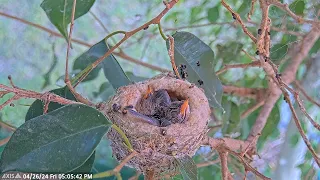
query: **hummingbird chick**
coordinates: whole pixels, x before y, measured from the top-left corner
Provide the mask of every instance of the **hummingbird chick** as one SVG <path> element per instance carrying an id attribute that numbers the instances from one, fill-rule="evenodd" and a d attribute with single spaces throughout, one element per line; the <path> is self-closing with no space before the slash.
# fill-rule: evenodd
<path id="1" fill-rule="evenodd" d="M 145 113 L 146 112 L 145 116 L 146 115 L 150 117 L 153 117 L 160 120 L 160 125 L 163 127 L 167 126 L 173 123 L 184 123 L 187 118 L 188 120 L 188 116 L 190 112 L 189 101 L 188 99 L 186 100 L 181 101 L 176 98 L 171 98 L 167 90 L 163 89 L 154 92 L 152 88 L 148 86 L 147 92 L 142 101 L 142 102 L 141 106 Z M 174 99 L 176 101 L 171 101 Z"/>
<path id="2" fill-rule="evenodd" d="M 163 119 L 167 119 L 172 123 L 184 123 L 188 118 L 190 111 L 189 102 L 188 98 L 187 100 L 181 101 L 175 101 L 170 104 L 170 106 L 165 107 L 161 107 L 158 112 L 158 113 L 162 113 L 161 114 L 160 122 Z"/>
<path id="3" fill-rule="evenodd" d="M 141 109 L 138 113 L 133 107 L 127 108 L 127 112 L 132 118 L 137 120 L 146 122 L 153 125 L 164 127 L 171 125 L 173 123 L 184 123 L 188 116 L 190 112 L 189 102 L 188 99 L 180 101 L 176 98 L 172 98 L 177 101 L 172 101 L 169 94 L 167 90 L 162 89 L 155 91 L 149 86 L 148 85 L 147 93 L 143 97 L 141 101 Z"/>
<path id="4" fill-rule="evenodd" d="M 149 86 L 148 87 L 147 92 L 144 96 L 141 102 L 141 113 L 145 114 L 143 115 L 151 116 L 155 115 L 160 107 L 165 107 L 170 105 L 171 103 L 170 97 L 168 93 L 165 89 L 161 89 L 157 91 L 153 92 L 155 91 Z"/>

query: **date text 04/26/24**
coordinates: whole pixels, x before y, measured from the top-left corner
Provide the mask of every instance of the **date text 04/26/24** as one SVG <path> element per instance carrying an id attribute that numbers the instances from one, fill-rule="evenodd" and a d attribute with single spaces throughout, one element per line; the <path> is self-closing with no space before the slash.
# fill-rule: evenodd
<path id="1" fill-rule="evenodd" d="M 28 173 L 12 172 L 8 172 L 1 175 L 0 180 L 10 180 L 17 179 L 15 180 L 22 179 L 29 179 L 48 180 L 62 180 L 67 179 L 65 180 L 80 179 L 92 179 L 93 177 L 94 176 L 90 173 L 48 173 Z"/>

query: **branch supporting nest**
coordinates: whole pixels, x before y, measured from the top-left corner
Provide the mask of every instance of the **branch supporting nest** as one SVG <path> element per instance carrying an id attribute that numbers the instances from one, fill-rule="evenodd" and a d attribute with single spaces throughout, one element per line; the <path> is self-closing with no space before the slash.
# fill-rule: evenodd
<path id="1" fill-rule="evenodd" d="M 31 98 L 38 99 L 42 101 L 47 102 L 46 104 L 48 104 L 50 102 L 56 102 L 60 104 L 66 105 L 67 104 L 79 104 L 79 102 L 73 101 L 59 96 L 53 93 L 47 92 L 43 93 L 39 93 L 34 91 L 22 89 L 16 86 L 12 87 L 12 88 L 2 84 L 0 84 L 0 89 L 4 89 L 6 91 L 1 91 L 0 92 L 0 98 L 1 96 L 1 92 L 2 92 L 2 96 L 3 95 L 10 93 L 12 93 L 15 95 L 14 96 L 10 98 L 1 105 L 0 106 L 0 110 L 4 107 L 12 103 L 13 101 L 18 100 L 22 98 Z M 46 109 L 46 107 L 43 108 Z"/>

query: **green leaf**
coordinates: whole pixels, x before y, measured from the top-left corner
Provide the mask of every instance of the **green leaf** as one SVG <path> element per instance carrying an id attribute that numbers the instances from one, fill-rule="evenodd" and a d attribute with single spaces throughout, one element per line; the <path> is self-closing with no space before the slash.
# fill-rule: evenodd
<path id="1" fill-rule="evenodd" d="M 258 140 L 258 144 L 261 144 L 261 147 L 267 139 L 277 128 L 278 124 L 280 120 L 280 112 L 278 106 L 279 105 L 275 105 L 272 110 L 267 120 L 267 122 L 261 133 L 261 135 Z"/>
<path id="2" fill-rule="evenodd" d="M 96 154 L 95 150 L 93 153 L 86 162 L 76 169 L 71 172 L 74 173 L 90 173 L 93 165 L 94 164 L 95 156 L 95 152 Z"/>
<path id="3" fill-rule="evenodd" d="M 309 52 L 309 54 L 313 54 L 319 52 L 320 46 L 320 37 L 315 43 Z"/>
<path id="4" fill-rule="evenodd" d="M 18 128 L 13 134 L 10 140 L 2 153 L 0 167 L 1 172 L 13 171 L 28 172 L 55 172 L 59 173 L 70 172 L 83 165 L 92 154 L 98 144 L 109 128 L 111 124 L 102 113 L 91 107 L 80 104 L 72 104 L 63 107 L 41 116 L 39 116 L 28 121 Z"/>
<path id="5" fill-rule="evenodd" d="M 207 17 L 209 21 L 213 23 L 217 21 L 219 18 L 219 12 L 220 8 L 219 8 L 220 6 L 218 5 L 216 6 L 211 8 L 210 7 L 208 11 L 208 15 Z"/>
<path id="6" fill-rule="evenodd" d="M 73 0 L 45 0 L 41 3 L 41 7 L 45 12 L 52 24 L 54 24 L 56 27 L 65 38 L 68 39 L 68 34 L 67 29 L 68 25 L 71 21 L 72 10 L 73 4 Z M 74 19 L 76 19 L 82 16 L 88 12 L 92 6 L 94 4 L 95 0 L 80 0 L 82 1 L 77 1 L 76 5 L 76 9 Z"/>
<path id="7" fill-rule="evenodd" d="M 240 121 L 240 112 L 239 108 L 237 104 L 233 102 L 231 102 L 231 107 L 230 118 L 229 118 L 227 127 L 225 131 L 225 133 L 229 134 L 229 133 L 233 132 L 234 129 L 237 128 L 238 125 Z"/>
<path id="8" fill-rule="evenodd" d="M 238 13 L 242 18 L 249 13 L 249 9 L 250 9 L 251 4 L 250 2 L 252 1 L 244 1 L 238 9 L 237 11 Z"/>
<path id="9" fill-rule="evenodd" d="M 214 69 L 213 70 L 214 64 L 214 54 L 211 48 L 194 35 L 190 33 L 186 32 L 178 32 L 173 35 L 175 42 L 174 46 L 175 50 L 174 55 L 176 64 L 178 65 L 183 64 L 187 67 L 186 71 L 188 74 L 187 80 L 192 83 L 199 85 L 199 80 L 204 82 L 199 86 L 203 88 L 211 106 L 216 107 L 221 107 L 220 103 L 221 103 L 222 94 L 223 88 L 222 90 L 222 85 L 220 81 L 216 75 Z M 167 39 L 167 47 L 169 50 L 169 43 Z M 199 62 L 200 66 L 197 65 L 197 62 Z"/>
<path id="10" fill-rule="evenodd" d="M 143 77 L 134 75 L 132 72 L 126 72 L 127 77 L 132 81 L 134 82 L 138 82 L 147 80 L 148 78 Z"/>
<path id="11" fill-rule="evenodd" d="M 225 45 L 219 44 L 217 44 L 216 48 L 218 49 L 217 53 L 218 51 L 217 59 L 221 58 L 225 64 L 229 63 L 233 61 L 236 62 L 238 62 L 241 56 L 239 56 L 240 53 L 243 47 L 243 44 L 241 43 L 233 42 Z"/>
<path id="12" fill-rule="evenodd" d="M 290 143 L 292 146 L 292 148 L 296 146 L 299 141 L 300 137 L 301 136 L 297 133 L 293 135 L 290 137 Z"/>
<path id="13" fill-rule="evenodd" d="M 93 93 L 95 97 L 99 97 L 98 96 L 102 99 L 104 100 L 108 100 L 109 98 L 110 97 L 114 95 L 115 93 L 115 91 L 113 87 L 107 82 L 106 82 L 102 84 L 101 85 L 98 92 L 95 92 Z"/>
<path id="14" fill-rule="evenodd" d="M 304 162 L 298 165 L 297 167 L 300 169 L 301 173 L 301 179 L 306 179 L 306 176 L 307 178 L 309 172 L 312 171 L 316 173 L 316 171 L 312 165 L 311 162 L 305 161 Z M 312 179 L 311 177 L 308 178 Z"/>
<path id="15" fill-rule="evenodd" d="M 294 1 L 291 5 L 290 3 L 289 7 L 295 14 L 303 16 L 305 7 L 305 2 L 302 0 L 298 0 Z"/>
<path id="16" fill-rule="evenodd" d="M 198 179 L 197 168 L 197 167 L 193 159 L 187 155 L 176 159 L 178 166 L 179 167 L 184 180 L 196 180 Z"/>
<path id="17" fill-rule="evenodd" d="M 101 68 L 104 70 L 105 77 L 107 78 L 114 89 L 117 89 L 118 87 L 127 85 L 131 83 L 131 82 L 126 75 L 122 69 L 120 65 L 114 56 L 112 54 L 106 58 L 94 69 L 92 71 L 84 80 L 85 81 L 91 80 L 97 77 L 99 72 Z M 76 59 L 73 68 L 73 70 L 79 69 L 82 70 L 86 68 L 86 67 L 94 62 L 101 57 L 107 52 L 109 51 L 109 47 L 108 47 L 105 42 L 105 38 L 99 42 L 91 47 L 91 48 Z"/>
<path id="18" fill-rule="evenodd" d="M 27 115 L 26 113 L 25 121 L 27 121 L 43 114 L 43 110 L 44 104 L 42 101 L 38 100 L 34 101 L 28 110 Z M 76 99 L 73 95 L 69 90 L 67 86 L 64 87 L 56 89 L 49 91 L 51 92 L 67 99 L 76 101 Z M 50 112 L 63 106 L 65 106 L 55 102 L 50 102 L 48 107 L 48 111 L 46 112 Z"/>
<path id="19" fill-rule="evenodd" d="M 55 52 L 55 43 L 53 43 L 52 46 L 53 58 L 52 63 L 48 71 L 43 75 L 44 81 L 44 82 L 41 89 L 43 89 L 49 85 L 51 84 L 51 82 L 50 78 L 52 74 L 52 73 L 57 65 L 58 63 L 58 58 Z"/>
<path id="20" fill-rule="evenodd" d="M 190 19 L 190 24 L 195 23 L 198 19 L 199 16 L 203 9 L 203 7 L 196 6 L 191 8 Z"/>
<path id="21" fill-rule="evenodd" d="M 179 16 L 183 14 L 183 12 L 179 11 L 175 11 L 177 12 L 173 12 L 167 13 L 169 14 L 165 17 L 164 21 L 167 22 L 171 20 L 176 21 L 179 17 Z"/>
<path id="22" fill-rule="evenodd" d="M 275 61 L 280 60 L 285 57 L 288 51 L 288 45 L 286 44 L 282 44 L 283 43 L 279 44 L 275 44 L 274 47 L 273 45 L 270 52 L 270 56 L 271 60 Z"/>

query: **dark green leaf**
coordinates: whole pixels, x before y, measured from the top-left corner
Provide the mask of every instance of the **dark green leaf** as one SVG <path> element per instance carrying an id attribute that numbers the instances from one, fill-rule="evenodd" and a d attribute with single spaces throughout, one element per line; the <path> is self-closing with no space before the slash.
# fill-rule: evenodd
<path id="1" fill-rule="evenodd" d="M 53 58 L 51 66 L 50 66 L 48 71 L 43 75 L 44 81 L 44 82 L 41 89 L 43 89 L 49 85 L 51 84 L 51 82 L 50 78 L 53 71 L 57 65 L 58 63 L 58 58 L 55 52 L 55 43 L 53 43 L 52 46 Z"/>
<path id="2" fill-rule="evenodd" d="M 191 24 L 196 22 L 199 17 L 199 16 L 203 9 L 203 7 L 196 6 L 196 7 L 191 8 L 190 21 Z"/>
<path id="3" fill-rule="evenodd" d="M 52 24 L 54 24 L 63 36 L 67 39 L 68 34 L 67 29 L 68 25 L 71 21 L 72 8 L 73 4 L 73 0 L 44 0 L 40 5 L 43 10 L 44 10 Z M 95 2 L 95 0 L 80 0 L 82 1 L 77 1 L 76 5 L 76 9 L 74 19 L 76 19 L 87 13 Z"/>
<path id="4" fill-rule="evenodd" d="M 267 122 L 261 133 L 261 135 L 258 140 L 258 143 L 261 143 L 261 147 L 263 145 L 266 140 L 277 128 L 278 124 L 280 120 L 280 113 L 279 109 L 277 105 L 275 105 L 272 110 L 267 120 Z"/>
<path id="5" fill-rule="evenodd" d="M 106 58 L 102 63 L 102 67 L 104 71 L 105 76 L 108 80 L 114 89 L 116 89 L 122 86 L 125 86 L 131 83 L 131 82 L 123 70 L 118 62 L 115 57 L 112 54 Z M 107 48 L 107 52 L 109 50 L 108 46 Z"/>
<path id="6" fill-rule="evenodd" d="M 291 147 L 295 147 L 299 141 L 300 137 L 300 135 L 296 133 L 297 134 L 292 135 L 290 138 L 290 144 L 293 146 Z"/>
<path id="7" fill-rule="evenodd" d="M 228 120 L 227 121 L 227 126 L 224 132 L 224 133 L 229 134 L 236 128 L 237 128 L 238 125 L 240 121 L 240 111 L 238 105 L 233 102 L 231 102 L 230 116 Z"/>
<path id="8" fill-rule="evenodd" d="M 148 79 L 148 78 L 137 76 L 135 75 L 131 72 L 126 72 L 126 74 L 129 78 L 131 81 L 136 82 L 144 81 Z"/>
<path id="9" fill-rule="evenodd" d="M 311 170 L 312 171 L 315 173 L 316 172 L 311 163 L 309 162 L 304 161 L 304 162 L 300 164 L 297 166 L 301 171 L 301 179 L 306 179 L 306 177 L 308 176 L 308 172 L 309 174 Z M 312 179 L 311 177 L 308 178 Z"/>
<path id="10" fill-rule="evenodd" d="M 309 54 L 311 54 L 319 52 L 320 48 L 320 37 L 315 43 L 309 52 Z"/>
<path id="11" fill-rule="evenodd" d="M 274 44 L 276 45 L 272 46 L 270 53 L 271 60 L 275 61 L 280 60 L 285 57 L 288 51 L 288 45 L 286 44 Z"/>
<path id="12" fill-rule="evenodd" d="M 250 2 L 252 1 L 243 1 L 243 2 L 237 11 L 239 15 L 243 18 L 245 15 L 249 13 L 249 9 L 250 9 L 251 4 Z"/>
<path id="13" fill-rule="evenodd" d="M 220 5 L 218 5 L 216 6 L 211 8 L 210 7 L 208 11 L 208 15 L 207 17 L 209 21 L 213 23 L 217 21 L 219 19 L 219 15 Z"/>
<path id="14" fill-rule="evenodd" d="M 222 97 L 221 106 L 222 106 L 224 110 L 223 114 L 224 113 L 222 116 L 223 120 L 222 118 L 223 123 L 223 127 L 224 129 L 227 125 L 230 118 L 231 112 L 231 101 L 228 100 L 228 97 L 224 96 Z"/>
<path id="15" fill-rule="evenodd" d="M 90 173 L 95 159 L 95 152 L 96 154 L 95 150 L 92 155 L 89 157 L 90 158 L 86 160 L 84 164 L 83 164 L 79 167 L 71 172 L 74 173 Z"/>
<path id="16" fill-rule="evenodd" d="M 60 173 L 72 171 L 84 164 L 89 157 L 90 157 L 103 136 L 108 130 L 111 124 L 102 113 L 91 107 L 80 104 L 71 104 L 55 110 L 49 113 L 32 119 L 26 122 L 15 131 L 2 154 L 0 166 L 1 172 L 13 171 L 28 172 L 60 172 Z"/>
<path id="17" fill-rule="evenodd" d="M 292 4 L 291 3 L 289 7 L 295 14 L 300 15 L 302 16 L 304 13 L 305 6 L 305 2 L 302 0 L 298 0 L 294 1 Z"/>
<path id="18" fill-rule="evenodd" d="M 186 156 L 178 158 L 176 158 L 178 165 L 179 168 L 184 180 L 197 180 L 198 178 L 197 171 L 197 167 L 195 163 L 192 158 L 186 155 Z"/>
<path id="19" fill-rule="evenodd" d="M 229 63 L 233 61 L 234 62 L 238 62 L 241 56 L 239 56 L 240 53 L 243 47 L 243 44 L 241 43 L 233 42 L 225 45 L 219 44 L 218 43 L 216 47 L 218 51 L 217 59 L 221 58 L 225 64 Z"/>
<path id="20" fill-rule="evenodd" d="M 93 93 L 95 97 L 99 97 L 98 96 L 102 99 L 104 100 L 108 100 L 109 98 L 110 97 L 115 94 L 115 91 L 113 87 L 107 82 L 103 83 L 100 87 L 98 92 L 95 92 Z"/>
<path id="21" fill-rule="evenodd" d="M 178 19 L 179 15 L 184 14 L 182 12 L 178 11 L 174 12 L 167 13 L 169 14 L 165 17 L 164 21 L 166 22 L 171 20 L 175 20 L 174 21 Z"/>
<path id="22" fill-rule="evenodd" d="M 89 74 L 84 80 L 85 81 L 91 80 L 97 77 L 99 72 L 102 67 L 103 69 L 106 77 L 115 89 L 121 86 L 127 85 L 131 82 L 130 81 L 113 55 L 110 55 L 101 62 L 103 63 L 100 64 L 94 69 Z M 109 51 L 109 47 L 106 44 L 104 39 L 99 42 L 91 47 L 91 48 L 76 59 L 73 68 L 73 70 L 79 69 L 82 70 L 86 68 L 86 67 L 94 62 L 101 57 L 107 52 Z"/>
<path id="23" fill-rule="evenodd" d="M 214 64 L 214 54 L 210 47 L 203 42 L 198 38 L 192 34 L 187 32 L 178 32 L 173 35 L 175 42 L 175 52 L 174 54 L 176 65 L 185 64 L 187 68 L 186 71 L 188 74 L 187 80 L 190 82 L 200 86 L 203 88 L 211 106 L 216 107 L 220 107 L 220 104 L 222 96 L 222 85 L 220 81 L 216 75 L 213 68 Z M 201 86 L 199 83 L 199 80 L 204 82 Z M 169 49 L 168 39 L 167 41 L 167 48 Z M 200 66 L 196 66 L 199 60 Z"/>
<path id="24" fill-rule="evenodd" d="M 274 21 L 280 20 L 279 24 L 280 22 L 282 25 L 283 21 L 278 17 L 283 17 L 285 14 L 285 12 L 275 6 L 271 6 L 269 11 L 269 15 L 271 19 L 272 17 L 272 21 L 273 23 L 271 24 L 277 24 L 277 23 L 273 21 L 276 20 Z"/>
<path id="25" fill-rule="evenodd" d="M 37 100 L 35 101 L 34 101 L 28 110 L 27 115 L 26 113 L 25 121 L 27 121 L 43 114 L 44 103 L 42 101 L 38 100 Z M 67 99 L 76 101 L 76 99 L 73 95 L 69 90 L 67 86 L 53 90 L 49 92 L 51 92 Z M 48 108 L 48 112 L 50 112 L 63 106 L 65 106 L 55 102 L 50 102 Z"/>

